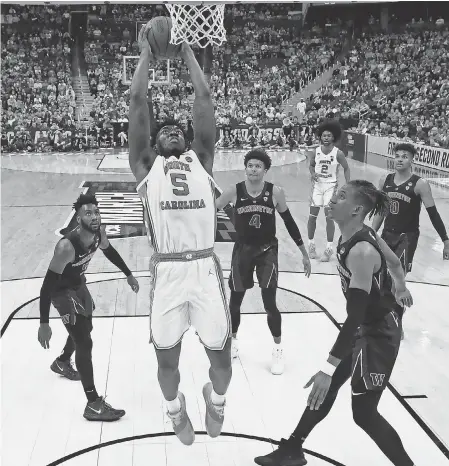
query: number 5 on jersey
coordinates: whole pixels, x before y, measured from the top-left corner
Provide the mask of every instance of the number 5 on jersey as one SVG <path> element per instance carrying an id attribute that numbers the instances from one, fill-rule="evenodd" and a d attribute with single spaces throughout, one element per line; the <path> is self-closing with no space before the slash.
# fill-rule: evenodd
<path id="1" fill-rule="evenodd" d="M 260 215 L 258 214 L 254 214 L 251 218 L 249 224 L 250 226 L 254 226 L 256 228 L 260 228 L 261 226 Z"/>
<path id="2" fill-rule="evenodd" d="M 178 189 L 173 189 L 173 193 L 178 196 L 186 196 L 190 193 L 188 184 L 184 182 L 187 178 L 185 174 L 181 173 L 170 173 L 172 185 L 176 187 Z M 178 181 L 181 180 L 183 181 Z"/>

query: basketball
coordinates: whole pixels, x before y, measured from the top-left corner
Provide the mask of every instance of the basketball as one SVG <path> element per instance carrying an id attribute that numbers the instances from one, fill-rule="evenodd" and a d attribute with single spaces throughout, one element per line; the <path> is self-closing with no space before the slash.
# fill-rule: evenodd
<path id="1" fill-rule="evenodd" d="M 156 58 L 161 59 L 168 59 L 173 58 L 179 55 L 181 48 L 181 44 L 175 45 L 170 44 L 172 22 L 169 17 L 161 16 L 152 19 L 150 22 L 150 27 L 148 30 L 147 37 L 152 51 Z"/>

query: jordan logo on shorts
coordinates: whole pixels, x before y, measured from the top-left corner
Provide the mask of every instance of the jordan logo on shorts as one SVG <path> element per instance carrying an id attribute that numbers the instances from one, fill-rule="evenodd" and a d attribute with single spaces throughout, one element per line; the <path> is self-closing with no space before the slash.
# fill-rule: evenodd
<path id="1" fill-rule="evenodd" d="M 385 374 L 375 373 L 370 373 L 371 380 L 374 387 L 382 387 L 385 378 Z"/>

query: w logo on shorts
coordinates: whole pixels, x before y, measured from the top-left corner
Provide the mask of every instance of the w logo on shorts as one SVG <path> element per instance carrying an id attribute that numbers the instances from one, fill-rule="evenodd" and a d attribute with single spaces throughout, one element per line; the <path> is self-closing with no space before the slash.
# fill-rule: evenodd
<path id="1" fill-rule="evenodd" d="M 66 315 L 62 315 L 61 318 L 64 325 L 70 324 L 70 314 L 64 314 Z"/>
<path id="2" fill-rule="evenodd" d="M 370 373 L 371 380 L 374 387 L 382 387 L 385 378 L 385 374 L 375 373 Z"/>

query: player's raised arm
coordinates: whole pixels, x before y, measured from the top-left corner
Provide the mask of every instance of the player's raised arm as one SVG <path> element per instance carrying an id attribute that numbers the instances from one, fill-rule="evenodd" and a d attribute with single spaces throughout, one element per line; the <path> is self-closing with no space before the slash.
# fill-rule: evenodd
<path id="1" fill-rule="evenodd" d="M 138 64 L 132 80 L 130 92 L 129 125 L 129 161 L 130 167 L 138 183 L 143 180 L 151 168 L 157 156 L 156 152 L 152 148 L 150 143 L 151 135 L 150 112 L 147 104 L 151 101 L 151 91 L 148 87 L 149 80 L 148 76 L 149 64 L 153 58 L 147 38 L 148 24 L 141 28 L 139 36 L 139 44 L 141 52 Z M 146 97 L 149 95 L 149 102 Z"/>
<path id="2" fill-rule="evenodd" d="M 384 220 L 385 216 L 385 214 L 381 213 L 379 213 L 374 216 L 372 223 L 372 228 L 377 232 L 380 228 Z M 379 183 L 379 190 L 381 190 L 382 192 L 385 183 L 386 177 L 386 175 L 383 175 L 380 180 Z"/>
<path id="3" fill-rule="evenodd" d="M 214 158 L 216 131 L 215 111 L 209 87 L 203 72 L 195 57 L 194 53 L 188 44 L 183 43 L 181 54 L 189 70 L 195 94 L 195 99 L 193 105 L 193 115 L 194 139 L 191 147 L 196 153 L 206 171 L 212 176 L 212 171 Z"/>
<path id="4" fill-rule="evenodd" d="M 338 150 L 337 155 L 337 160 L 339 164 L 343 167 L 346 184 L 350 181 L 350 168 L 345 155 L 344 154 L 341 150 Z"/>
<path id="5" fill-rule="evenodd" d="M 430 219 L 434 228 L 440 237 L 444 244 L 443 257 L 444 260 L 449 260 L 449 240 L 445 226 L 437 209 L 435 203 L 432 193 L 430 185 L 428 181 L 423 179 L 419 179 L 416 185 L 415 192 L 420 196 L 423 203 L 428 213 Z"/>

